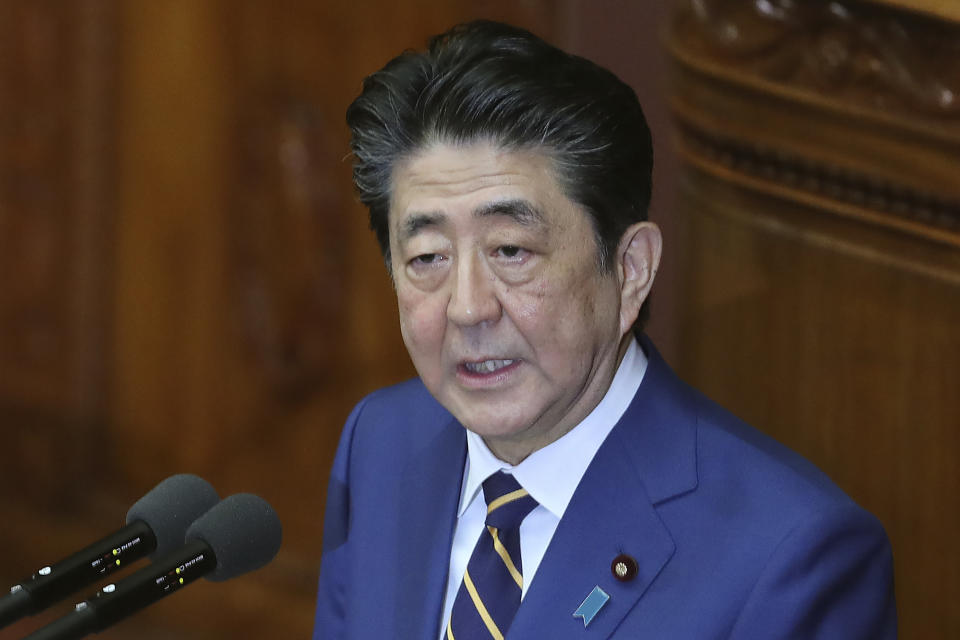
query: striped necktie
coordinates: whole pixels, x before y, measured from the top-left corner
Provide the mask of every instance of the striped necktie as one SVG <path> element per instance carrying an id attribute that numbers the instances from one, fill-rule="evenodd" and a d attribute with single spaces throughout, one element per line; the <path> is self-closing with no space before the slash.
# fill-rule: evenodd
<path id="1" fill-rule="evenodd" d="M 446 632 L 446 640 L 503 640 L 520 604 L 523 584 L 519 529 L 522 521 L 538 504 L 512 476 L 498 471 L 482 484 L 487 507 L 486 526 L 473 551 L 455 600 Z"/>

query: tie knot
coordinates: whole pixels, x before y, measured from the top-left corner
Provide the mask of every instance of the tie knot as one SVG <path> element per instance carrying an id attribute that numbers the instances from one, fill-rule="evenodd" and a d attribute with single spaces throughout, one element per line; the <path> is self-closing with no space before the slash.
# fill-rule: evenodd
<path id="1" fill-rule="evenodd" d="M 523 520 L 538 504 L 516 480 L 512 475 L 500 471 L 492 475 L 483 482 L 483 490 L 487 508 L 486 525 L 495 527 L 500 531 L 518 528 Z"/>

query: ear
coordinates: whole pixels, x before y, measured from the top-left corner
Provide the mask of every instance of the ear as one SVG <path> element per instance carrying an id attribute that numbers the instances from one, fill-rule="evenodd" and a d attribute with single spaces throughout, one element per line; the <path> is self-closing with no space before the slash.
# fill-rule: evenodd
<path id="1" fill-rule="evenodd" d="M 622 237 L 618 246 L 616 267 L 620 280 L 621 297 L 620 312 L 620 323 L 621 335 L 628 333 L 638 316 L 643 303 L 649 295 L 659 264 L 662 248 L 662 236 L 659 228 L 654 222 L 644 221 L 630 226 Z"/>

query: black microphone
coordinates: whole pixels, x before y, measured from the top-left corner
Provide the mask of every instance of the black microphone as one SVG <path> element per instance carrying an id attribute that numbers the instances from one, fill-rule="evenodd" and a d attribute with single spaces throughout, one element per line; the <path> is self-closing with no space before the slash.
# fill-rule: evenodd
<path id="1" fill-rule="evenodd" d="M 199 517 L 219 501 L 219 496 L 209 483 L 195 475 L 181 474 L 165 479 L 132 506 L 126 516 L 126 526 L 59 562 L 41 568 L 28 579 L 11 588 L 10 593 L 0 598 L 0 629 L 24 616 L 36 614 L 73 592 L 145 556 L 160 557 L 181 545 L 188 527 Z"/>
<path id="2" fill-rule="evenodd" d="M 278 551 L 282 540 L 282 527 L 276 514 L 267 502 L 253 494 L 236 494 L 223 500 L 194 522 L 186 532 L 186 545 L 116 583 L 107 585 L 86 601 L 77 604 L 74 611 L 33 633 L 22 640 L 73 640 L 101 631 L 166 596 L 176 592 L 203 576 L 212 581 L 222 581 L 259 568 L 271 561 Z"/>

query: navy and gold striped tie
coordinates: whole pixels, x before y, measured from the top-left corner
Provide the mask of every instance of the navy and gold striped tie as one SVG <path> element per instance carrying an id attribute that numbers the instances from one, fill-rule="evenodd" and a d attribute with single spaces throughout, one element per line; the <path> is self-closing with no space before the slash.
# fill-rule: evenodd
<path id="1" fill-rule="evenodd" d="M 523 584 L 519 529 L 522 521 L 538 504 L 519 484 L 512 475 L 497 471 L 482 484 L 487 507 L 486 526 L 479 539 L 471 556 L 455 601 L 446 631 L 447 640 L 503 639 L 519 607 Z"/>

